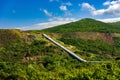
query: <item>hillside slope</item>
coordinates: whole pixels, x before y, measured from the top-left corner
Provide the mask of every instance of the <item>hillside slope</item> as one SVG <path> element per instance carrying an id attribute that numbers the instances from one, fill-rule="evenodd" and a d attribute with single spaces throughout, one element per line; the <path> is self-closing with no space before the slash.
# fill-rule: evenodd
<path id="1" fill-rule="evenodd" d="M 113 25 L 106 23 L 105 23 L 91 19 L 81 19 L 83 20 L 79 21 L 55 27 L 47 29 L 40 31 L 31 31 L 9 30 L 0 30 L 0 45 L 1 43 L 0 50 L 0 79 L 3 80 L 50 80 L 48 79 L 55 80 L 86 80 L 98 80 L 96 79 L 105 80 L 115 80 L 120 79 L 120 75 L 119 77 L 120 71 L 120 60 L 119 62 L 120 56 L 120 34 L 116 32 L 120 30 L 118 28 L 116 29 Z M 75 59 L 71 57 L 64 51 L 47 40 L 42 36 L 42 33 L 45 33 L 56 41 L 58 42 L 82 58 L 88 61 L 102 61 L 99 63 L 81 63 Z M 111 33 L 111 32 L 115 32 L 116 33 Z"/>
<path id="2" fill-rule="evenodd" d="M 110 23 L 108 23 L 117 27 L 120 27 L 120 21 L 116 22 Z"/>
<path id="3" fill-rule="evenodd" d="M 6 46 L 11 44 L 9 43 L 14 43 L 15 41 L 20 39 L 22 36 L 22 34 L 20 30 L 12 30 L 4 29 L 0 29 L 0 42 L 1 46 Z"/>

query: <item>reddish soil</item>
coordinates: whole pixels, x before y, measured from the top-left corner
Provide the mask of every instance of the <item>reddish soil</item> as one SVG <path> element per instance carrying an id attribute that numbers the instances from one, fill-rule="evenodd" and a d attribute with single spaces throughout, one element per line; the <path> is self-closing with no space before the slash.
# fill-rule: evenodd
<path id="1" fill-rule="evenodd" d="M 111 33 L 105 33 L 91 32 L 76 32 L 72 33 L 68 33 L 61 35 L 65 37 L 77 38 L 86 39 L 86 40 L 90 39 L 91 40 L 102 39 L 106 42 L 113 44 L 114 44 L 114 42 L 113 37 Z"/>

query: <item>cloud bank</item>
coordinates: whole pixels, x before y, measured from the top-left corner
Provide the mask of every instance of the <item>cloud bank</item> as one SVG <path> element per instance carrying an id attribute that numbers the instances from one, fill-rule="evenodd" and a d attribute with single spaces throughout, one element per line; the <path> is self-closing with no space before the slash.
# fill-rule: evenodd
<path id="1" fill-rule="evenodd" d="M 120 21 L 120 17 L 118 18 L 114 18 L 102 19 L 96 19 L 103 22 L 115 22 Z"/>
<path id="2" fill-rule="evenodd" d="M 76 19 L 74 18 L 66 18 L 56 17 L 52 17 L 54 18 L 50 18 L 49 21 L 50 22 L 47 22 L 35 24 L 31 26 L 26 26 L 21 28 L 17 28 L 17 29 L 26 30 L 39 30 L 52 27 L 55 26 L 64 24 L 76 21 Z"/>
<path id="3" fill-rule="evenodd" d="M 82 3 L 82 8 L 84 9 L 88 9 L 91 13 L 93 15 L 105 15 L 103 14 L 112 15 L 120 15 L 120 0 L 115 0 L 113 1 L 107 1 L 103 3 L 103 6 L 109 6 L 105 9 L 98 9 L 98 10 L 93 6 L 88 3 Z"/>

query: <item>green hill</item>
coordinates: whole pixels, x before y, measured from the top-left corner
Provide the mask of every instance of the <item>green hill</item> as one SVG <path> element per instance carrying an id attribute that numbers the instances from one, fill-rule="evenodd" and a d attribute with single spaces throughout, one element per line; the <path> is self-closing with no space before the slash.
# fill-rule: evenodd
<path id="1" fill-rule="evenodd" d="M 50 32 L 61 33 L 76 32 L 120 32 L 120 30 L 119 30 L 116 28 L 113 27 L 116 25 L 112 25 L 108 23 L 106 23 L 92 19 L 88 18 L 86 18 L 75 22 L 73 22 L 66 24 L 58 26 L 57 26 L 50 28 L 42 30 L 44 32 Z"/>

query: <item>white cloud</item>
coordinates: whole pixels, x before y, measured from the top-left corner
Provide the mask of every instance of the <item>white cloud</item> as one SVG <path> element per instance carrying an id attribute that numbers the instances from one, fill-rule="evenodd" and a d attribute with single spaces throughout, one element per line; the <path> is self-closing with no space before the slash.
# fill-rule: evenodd
<path id="1" fill-rule="evenodd" d="M 50 17 L 51 16 L 53 15 L 45 9 L 43 11 L 45 14 L 46 15 Z"/>
<path id="2" fill-rule="evenodd" d="M 115 15 L 120 15 L 120 0 L 115 0 L 117 1 L 105 2 L 104 5 L 108 5 L 108 8 L 106 9 L 102 9 L 94 11 L 93 10 L 93 15 L 100 15 L 104 14 Z"/>
<path id="3" fill-rule="evenodd" d="M 118 18 L 114 18 L 102 19 L 96 19 L 103 22 L 115 22 L 120 21 L 120 17 Z"/>
<path id="4" fill-rule="evenodd" d="M 106 6 L 107 4 L 108 8 L 104 9 L 99 9 L 97 10 L 92 6 L 88 3 L 84 3 L 82 4 L 82 8 L 86 8 L 90 10 L 93 16 L 94 15 L 101 15 L 105 14 L 110 15 L 120 15 L 120 0 L 116 0 L 114 1 L 110 1 L 112 2 L 108 1 L 107 1 L 102 4 Z"/>
<path id="5" fill-rule="evenodd" d="M 106 9 L 99 9 L 101 10 L 96 10 L 91 12 L 93 16 L 94 15 L 100 15 L 104 14 L 105 10 Z"/>
<path id="6" fill-rule="evenodd" d="M 91 11 L 95 10 L 95 8 L 88 3 L 82 3 L 82 8 L 85 8 L 90 10 Z M 80 4 L 79 3 L 79 5 L 80 5 Z"/>
<path id="7" fill-rule="evenodd" d="M 76 21 L 76 19 L 74 18 L 66 18 L 56 17 L 52 17 L 54 18 L 50 18 L 49 21 L 50 22 L 47 22 L 35 24 L 31 26 L 26 26 L 21 28 L 17 28 L 17 29 L 28 30 L 39 30 L 52 27 L 55 26 L 65 24 L 67 23 Z"/>
<path id="8" fill-rule="evenodd" d="M 59 8 L 61 9 L 59 10 L 66 11 L 67 9 L 68 8 L 64 5 L 61 5 Z"/>
<path id="9" fill-rule="evenodd" d="M 107 1 L 103 3 L 104 6 L 109 5 L 110 5 L 110 1 Z"/>
<path id="10" fill-rule="evenodd" d="M 65 2 L 67 3 L 62 3 L 60 7 L 59 7 L 61 11 L 64 11 L 64 15 L 67 16 L 72 16 L 72 15 L 71 11 L 68 10 L 68 6 L 69 7 L 73 5 L 71 2 Z"/>
<path id="11" fill-rule="evenodd" d="M 76 19 L 74 18 L 68 18 L 56 17 L 52 17 L 54 18 L 50 18 L 49 21 L 64 21 L 62 22 L 66 21 L 67 22 L 76 21 Z"/>

